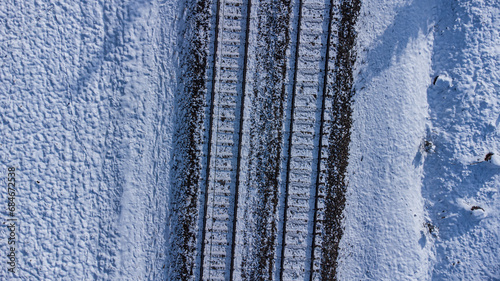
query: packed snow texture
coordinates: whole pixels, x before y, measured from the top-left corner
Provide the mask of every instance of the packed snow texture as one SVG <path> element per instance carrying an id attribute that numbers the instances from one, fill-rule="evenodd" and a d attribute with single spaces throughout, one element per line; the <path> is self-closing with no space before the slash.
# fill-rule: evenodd
<path id="1" fill-rule="evenodd" d="M 17 269 L 15 274 L 7 272 L 8 228 L 0 227 L 0 280 L 167 280 L 170 227 L 168 223 L 174 106 L 178 79 L 178 18 L 183 7 L 178 0 L 124 1 L 9 1 L 0 2 L 0 124 L 1 200 L 3 224 L 7 224 L 7 167 L 16 167 Z M 500 2 L 493 0 L 406 0 L 384 1 L 363 0 L 357 26 L 357 57 L 354 76 L 354 95 L 344 235 L 341 240 L 338 273 L 339 280 L 500 280 L 500 65 Z"/>
<path id="2" fill-rule="evenodd" d="M 175 2 L 109 1 L 4 1 L 0 4 L 1 80 L 0 86 L 1 126 L 0 158 L 2 165 L 2 182 L 6 183 L 7 167 L 14 166 L 17 171 L 17 194 L 16 216 L 18 220 L 17 269 L 15 275 L 7 272 L 7 227 L 0 229 L 2 261 L 0 280 L 159 280 L 164 278 L 167 199 L 173 94 L 175 86 L 175 19 L 178 8 Z M 2 207 L 5 225 L 7 201 L 7 187 L 1 189 Z"/>
<path id="3" fill-rule="evenodd" d="M 382 3 L 375 1 L 364 1 L 358 25 L 358 39 L 359 57 L 357 62 L 356 89 L 353 118 L 352 140 L 350 148 L 349 187 L 346 212 L 339 280 L 498 280 L 500 276 L 500 239 L 499 210 L 500 169 L 495 164 L 498 158 L 500 110 L 499 104 L 500 14 L 500 3 L 496 1 L 394 1 Z M 489 161 L 483 161 L 489 152 L 494 153 Z"/>

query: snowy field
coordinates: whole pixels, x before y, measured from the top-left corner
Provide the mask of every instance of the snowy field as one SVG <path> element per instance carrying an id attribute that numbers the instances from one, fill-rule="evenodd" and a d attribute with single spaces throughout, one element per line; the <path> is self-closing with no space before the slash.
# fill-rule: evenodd
<path id="1" fill-rule="evenodd" d="M 203 0 L 99 1 L 7 0 L 0 3 L 0 195 L 2 225 L 0 229 L 0 280 L 454 280 L 500 280 L 500 3 L 496 0 L 331 0 Z"/>

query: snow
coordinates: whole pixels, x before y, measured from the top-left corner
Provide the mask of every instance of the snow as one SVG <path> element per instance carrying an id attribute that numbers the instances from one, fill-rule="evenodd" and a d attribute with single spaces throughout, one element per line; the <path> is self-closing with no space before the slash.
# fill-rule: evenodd
<path id="1" fill-rule="evenodd" d="M 437 8 L 438 21 L 434 29 L 435 35 L 433 57 L 433 76 L 448 72 L 450 82 L 442 88 L 429 87 L 428 92 L 430 118 L 428 124 L 431 136 L 436 142 L 436 153 L 428 157 L 424 166 L 425 178 L 423 188 L 427 213 L 433 224 L 439 229 L 440 237 L 434 244 L 433 279 L 457 279 L 480 280 L 491 279 L 500 272 L 500 266 L 498 262 L 500 235 L 498 212 L 499 171 L 486 163 L 469 165 L 472 161 L 483 160 L 488 152 L 498 150 L 498 129 L 495 123 L 499 116 L 498 101 L 499 78 L 497 64 L 500 54 L 491 51 L 491 46 L 498 46 L 499 41 L 498 32 L 500 13 L 500 4 L 494 1 L 480 1 L 469 3 L 465 1 L 451 2 L 442 2 Z M 474 205 L 482 209 L 471 210 Z"/>
<path id="2" fill-rule="evenodd" d="M 8 273 L 5 263 L 7 228 L 0 228 L 2 260 L 0 280 L 132 280 L 159 279 L 163 274 L 165 246 L 164 238 L 167 209 L 166 200 L 170 134 L 171 128 L 172 87 L 175 83 L 174 51 L 176 32 L 170 28 L 174 23 L 177 4 L 173 2 L 157 3 L 78 1 L 64 3 L 44 1 L 6 1 L 0 7 L 2 26 L 0 30 L 2 62 L 0 68 L 1 144 L 2 179 L 7 176 L 7 167 L 16 166 L 18 187 L 16 216 L 18 220 L 17 274 Z M 7 206 L 6 188 L 2 188 L 1 205 Z M 3 210 L 2 219 L 8 218 Z"/>
<path id="3" fill-rule="evenodd" d="M 7 271 L 8 227 L 0 227 L 0 280 L 168 280 L 175 264 L 170 261 L 174 252 L 171 235 L 178 225 L 171 213 L 172 173 L 176 151 L 173 147 L 176 115 L 176 96 L 181 78 L 182 15 L 185 1 L 169 0 L 131 1 L 68 1 L 29 0 L 0 2 L 0 156 L 2 185 L 0 199 L 2 223 L 7 226 L 7 167 L 16 167 L 17 269 L 15 275 Z M 338 280 L 500 280 L 500 64 L 500 2 L 493 0 L 402 0 L 384 1 L 363 0 L 358 20 L 354 82 L 353 120 L 349 156 L 347 197 L 338 268 Z M 239 262 L 252 257 L 243 252 L 254 246 L 243 244 L 257 237 L 253 207 L 259 204 L 249 182 L 259 167 L 249 144 L 258 143 L 261 151 L 267 150 L 262 139 L 251 139 L 249 120 L 245 120 L 243 136 L 240 204 L 238 208 L 236 272 L 247 271 Z M 266 44 L 249 46 L 248 70 L 254 72 L 266 65 L 265 57 L 257 64 L 257 49 L 266 49 Z M 253 98 L 246 96 L 245 116 L 257 116 L 259 107 Z M 259 18 L 253 10 L 250 39 L 256 42 Z M 281 237 L 283 205 L 269 219 L 280 223 L 276 235 Z M 286 57 L 284 79 L 290 84 L 293 58 Z M 284 138 L 288 138 L 289 115 L 278 121 Z M 284 115 L 288 114 L 290 85 L 285 83 Z M 248 92 L 258 91 L 259 85 L 249 73 Z M 288 155 L 272 155 L 281 166 Z M 286 49 L 287 56 L 293 53 L 293 39 Z M 303 55 L 316 60 L 314 51 Z M 264 69 L 258 74 L 273 76 Z M 254 7 L 266 5 L 254 0 Z M 311 181 L 311 175 L 304 175 L 304 181 Z M 291 26 L 291 37 L 298 32 Z M 296 24 L 295 13 L 289 22 Z M 297 1 L 291 11 L 297 12 Z"/>
<path id="4" fill-rule="evenodd" d="M 432 7 L 421 1 L 394 1 L 384 5 L 383 9 L 376 3 L 363 3 L 358 26 L 358 48 L 367 52 L 360 52 L 357 67 L 357 77 L 350 151 L 349 184 L 345 214 L 345 232 L 340 248 L 346 250 L 341 254 L 339 280 L 420 280 L 428 276 L 430 268 L 430 243 L 424 242 L 431 239 L 424 228 L 425 216 L 423 212 L 424 200 L 420 191 L 425 157 L 420 149 L 425 133 L 427 103 L 426 90 L 430 82 L 432 39 L 431 27 Z"/>
<path id="5" fill-rule="evenodd" d="M 493 166 L 496 167 L 500 168 L 500 157 L 497 153 L 493 155 L 492 155 L 490 159 L 486 161 L 489 163 Z"/>
<path id="6" fill-rule="evenodd" d="M 479 1 L 472 3 L 464 1 L 394 1 L 382 5 L 365 1 L 359 24 L 358 39 L 359 51 L 357 85 L 350 159 L 350 191 L 345 215 L 346 233 L 341 247 L 345 250 L 342 260 L 340 280 L 481 280 L 497 278 L 500 268 L 498 261 L 499 247 L 498 189 L 499 172 L 495 165 L 497 157 L 482 163 L 487 151 L 498 148 L 498 54 L 494 46 L 499 44 L 498 30 L 499 4 L 493 1 Z"/>

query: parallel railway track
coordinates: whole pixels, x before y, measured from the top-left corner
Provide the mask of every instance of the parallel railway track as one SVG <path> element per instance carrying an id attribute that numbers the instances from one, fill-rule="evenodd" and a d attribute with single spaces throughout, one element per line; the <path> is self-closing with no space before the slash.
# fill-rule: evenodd
<path id="1" fill-rule="evenodd" d="M 332 33 L 331 20 L 334 7 L 333 3 L 327 3 L 315 0 L 302 0 L 299 15 L 292 98 L 291 119 L 289 133 L 285 188 L 283 228 L 281 240 L 278 244 L 281 248 L 281 253 L 279 257 L 279 280 L 318 280 L 321 260 L 321 221 L 318 217 L 323 213 L 323 198 L 322 189 L 326 166 L 322 164 L 325 159 L 326 142 L 329 126 L 324 126 L 328 121 L 328 104 L 327 88 L 331 83 L 328 74 L 330 70 Z"/>
<path id="2" fill-rule="evenodd" d="M 210 121 L 208 143 L 207 161 L 208 165 L 205 176 L 206 184 L 203 199 L 203 213 L 200 254 L 200 280 L 231 280 L 234 263 L 232 258 L 234 254 L 235 220 L 237 210 L 241 141 L 246 73 L 247 54 L 248 28 L 250 5 L 249 0 L 217 0 L 215 32 L 212 81 L 209 117 Z"/>
<path id="3" fill-rule="evenodd" d="M 290 59 L 288 71 L 293 71 L 289 96 L 291 108 L 287 109 L 286 126 L 287 138 L 283 144 L 285 164 L 281 169 L 284 178 L 279 210 L 278 226 L 279 232 L 275 242 L 274 278 L 278 280 L 321 280 L 321 271 L 323 223 L 325 216 L 325 192 L 329 134 L 333 115 L 331 88 L 334 82 L 335 51 L 338 9 L 338 1 L 327 2 L 319 0 L 297 0 L 296 31 L 294 58 Z M 245 255 L 241 246 L 243 240 L 238 238 L 240 229 L 246 227 L 240 224 L 238 229 L 240 188 L 248 184 L 239 175 L 245 172 L 241 163 L 244 135 L 248 133 L 244 116 L 247 86 L 249 82 L 248 69 L 249 47 L 251 21 L 259 20 L 251 17 L 252 0 L 217 0 L 215 34 L 213 53 L 213 71 L 210 83 L 209 131 L 206 175 L 206 188 L 202 193 L 203 214 L 200 218 L 201 224 L 199 253 L 200 263 L 197 280 L 241 280 L 241 255 Z"/>

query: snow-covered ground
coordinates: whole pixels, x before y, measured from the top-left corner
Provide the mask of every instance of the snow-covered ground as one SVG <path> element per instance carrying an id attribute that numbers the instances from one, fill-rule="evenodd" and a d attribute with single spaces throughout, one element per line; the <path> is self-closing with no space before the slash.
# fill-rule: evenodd
<path id="1" fill-rule="evenodd" d="M 178 117 L 179 84 L 189 80 L 182 76 L 182 38 L 190 0 L 96 1 L 9 0 L 0 4 L 0 207 L 3 225 L 0 229 L 0 280 L 172 280 L 178 265 L 171 262 L 179 251 L 175 231 L 180 228 L 176 219 L 183 210 L 172 215 L 172 181 L 181 175 L 170 172 L 178 154 L 173 137 L 182 119 Z M 337 272 L 339 280 L 500 280 L 500 3 L 496 0 L 403 0 L 385 1 L 363 0 L 358 18 L 351 137 L 347 175 L 348 182 Z M 245 157 L 266 154 L 261 141 L 244 131 L 243 143 L 255 144 L 261 151 L 248 151 L 250 146 L 243 148 Z M 9 212 L 8 182 L 12 182 L 9 167 L 15 167 L 15 212 Z M 234 260 L 259 265 L 243 249 L 260 250 L 247 245 L 236 248 Z M 261 163 L 244 158 L 242 178 L 250 180 Z M 253 1 L 255 9 L 250 26 L 257 28 L 266 17 L 258 14 L 258 7 L 273 8 L 263 1 Z M 255 54 L 249 55 L 248 68 L 266 67 L 269 62 Z M 281 105 L 271 104 L 267 110 L 274 115 L 288 114 L 287 102 Z M 254 73 L 246 77 L 255 97 L 266 94 L 251 80 L 258 76 Z M 258 113 L 258 104 L 246 97 L 245 116 Z M 277 270 L 272 264 L 277 247 L 271 256 L 265 256 L 265 267 L 245 271 Z M 275 77 L 293 77 L 293 56 L 280 69 L 287 72 Z M 9 272 L 8 255 L 15 246 L 15 274 Z M 289 116 L 274 122 L 283 128 L 286 139 Z M 273 47 L 283 43 L 292 51 L 296 42 L 280 38 Z M 246 226 L 243 219 L 237 223 L 240 233 L 258 228 Z M 284 156 L 268 153 L 275 163 L 286 163 Z M 247 187 L 257 183 L 243 182 L 244 197 L 254 193 Z M 254 117 L 253 134 L 265 134 Z M 267 47 L 261 42 L 250 47 L 250 53 Z M 252 215 L 253 207 L 249 204 L 237 208 Z M 255 31 L 251 40 L 272 37 Z M 255 202 L 255 198 L 242 197 L 240 203 Z M 272 177 L 283 180 L 283 168 Z M 280 229 L 271 229 L 274 238 L 281 236 Z M 292 14 L 289 25 L 297 24 L 296 14 Z M 199 261 L 196 248 L 190 262 Z M 285 100 L 289 101 L 290 88 L 287 83 Z M 297 33 L 295 26 L 290 26 L 290 37 Z M 262 234 L 246 233 L 254 240 Z M 282 210 L 281 200 L 272 207 Z M 8 236 L 15 237 L 15 244 L 9 244 Z M 297 1 L 290 11 L 298 12 Z M 284 50 L 272 50 L 281 57 Z M 186 230 L 197 235 L 198 229 Z M 263 68 L 258 74 L 268 75 Z M 281 276 L 275 271 L 268 276 Z"/>
<path id="2" fill-rule="evenodd" d="M 164 277 L 167 200 L 173 99 L 175 83 L 175 19 L 179 8 L 175 2 L 135 1 L 5 1 L 0 4 L 1 79 L 0 88 L 1 117 L 0 152 L 2 176 L 1 201 L 3 225 L 7 218 L 7 167 L 16 167 L 16 222 L 16 274 L 9 273 L 7 262 L 8 247 L 7 238 L 10 233 L 6 227 L 0 228 L 1 280 L 159 280 Z"/>
<path id="3" fill-rule="evenodd" d="M 387 1 L 383 4 L 377 1 L 364 1 L 358 25 L 358 51 L 357 71 L 349 175 L 349 187 L 345 223 L 346 229 L 341 246 L 343 250 L 340 267 L 340 280 L 498 280 L 500 276 L 500 234 L 499 209 L 500 168 L 494 164 L 482 161 L 489 151 L 498 154 L 500 110 L 499 106 L 500 4 L 496 1 Z"/>

